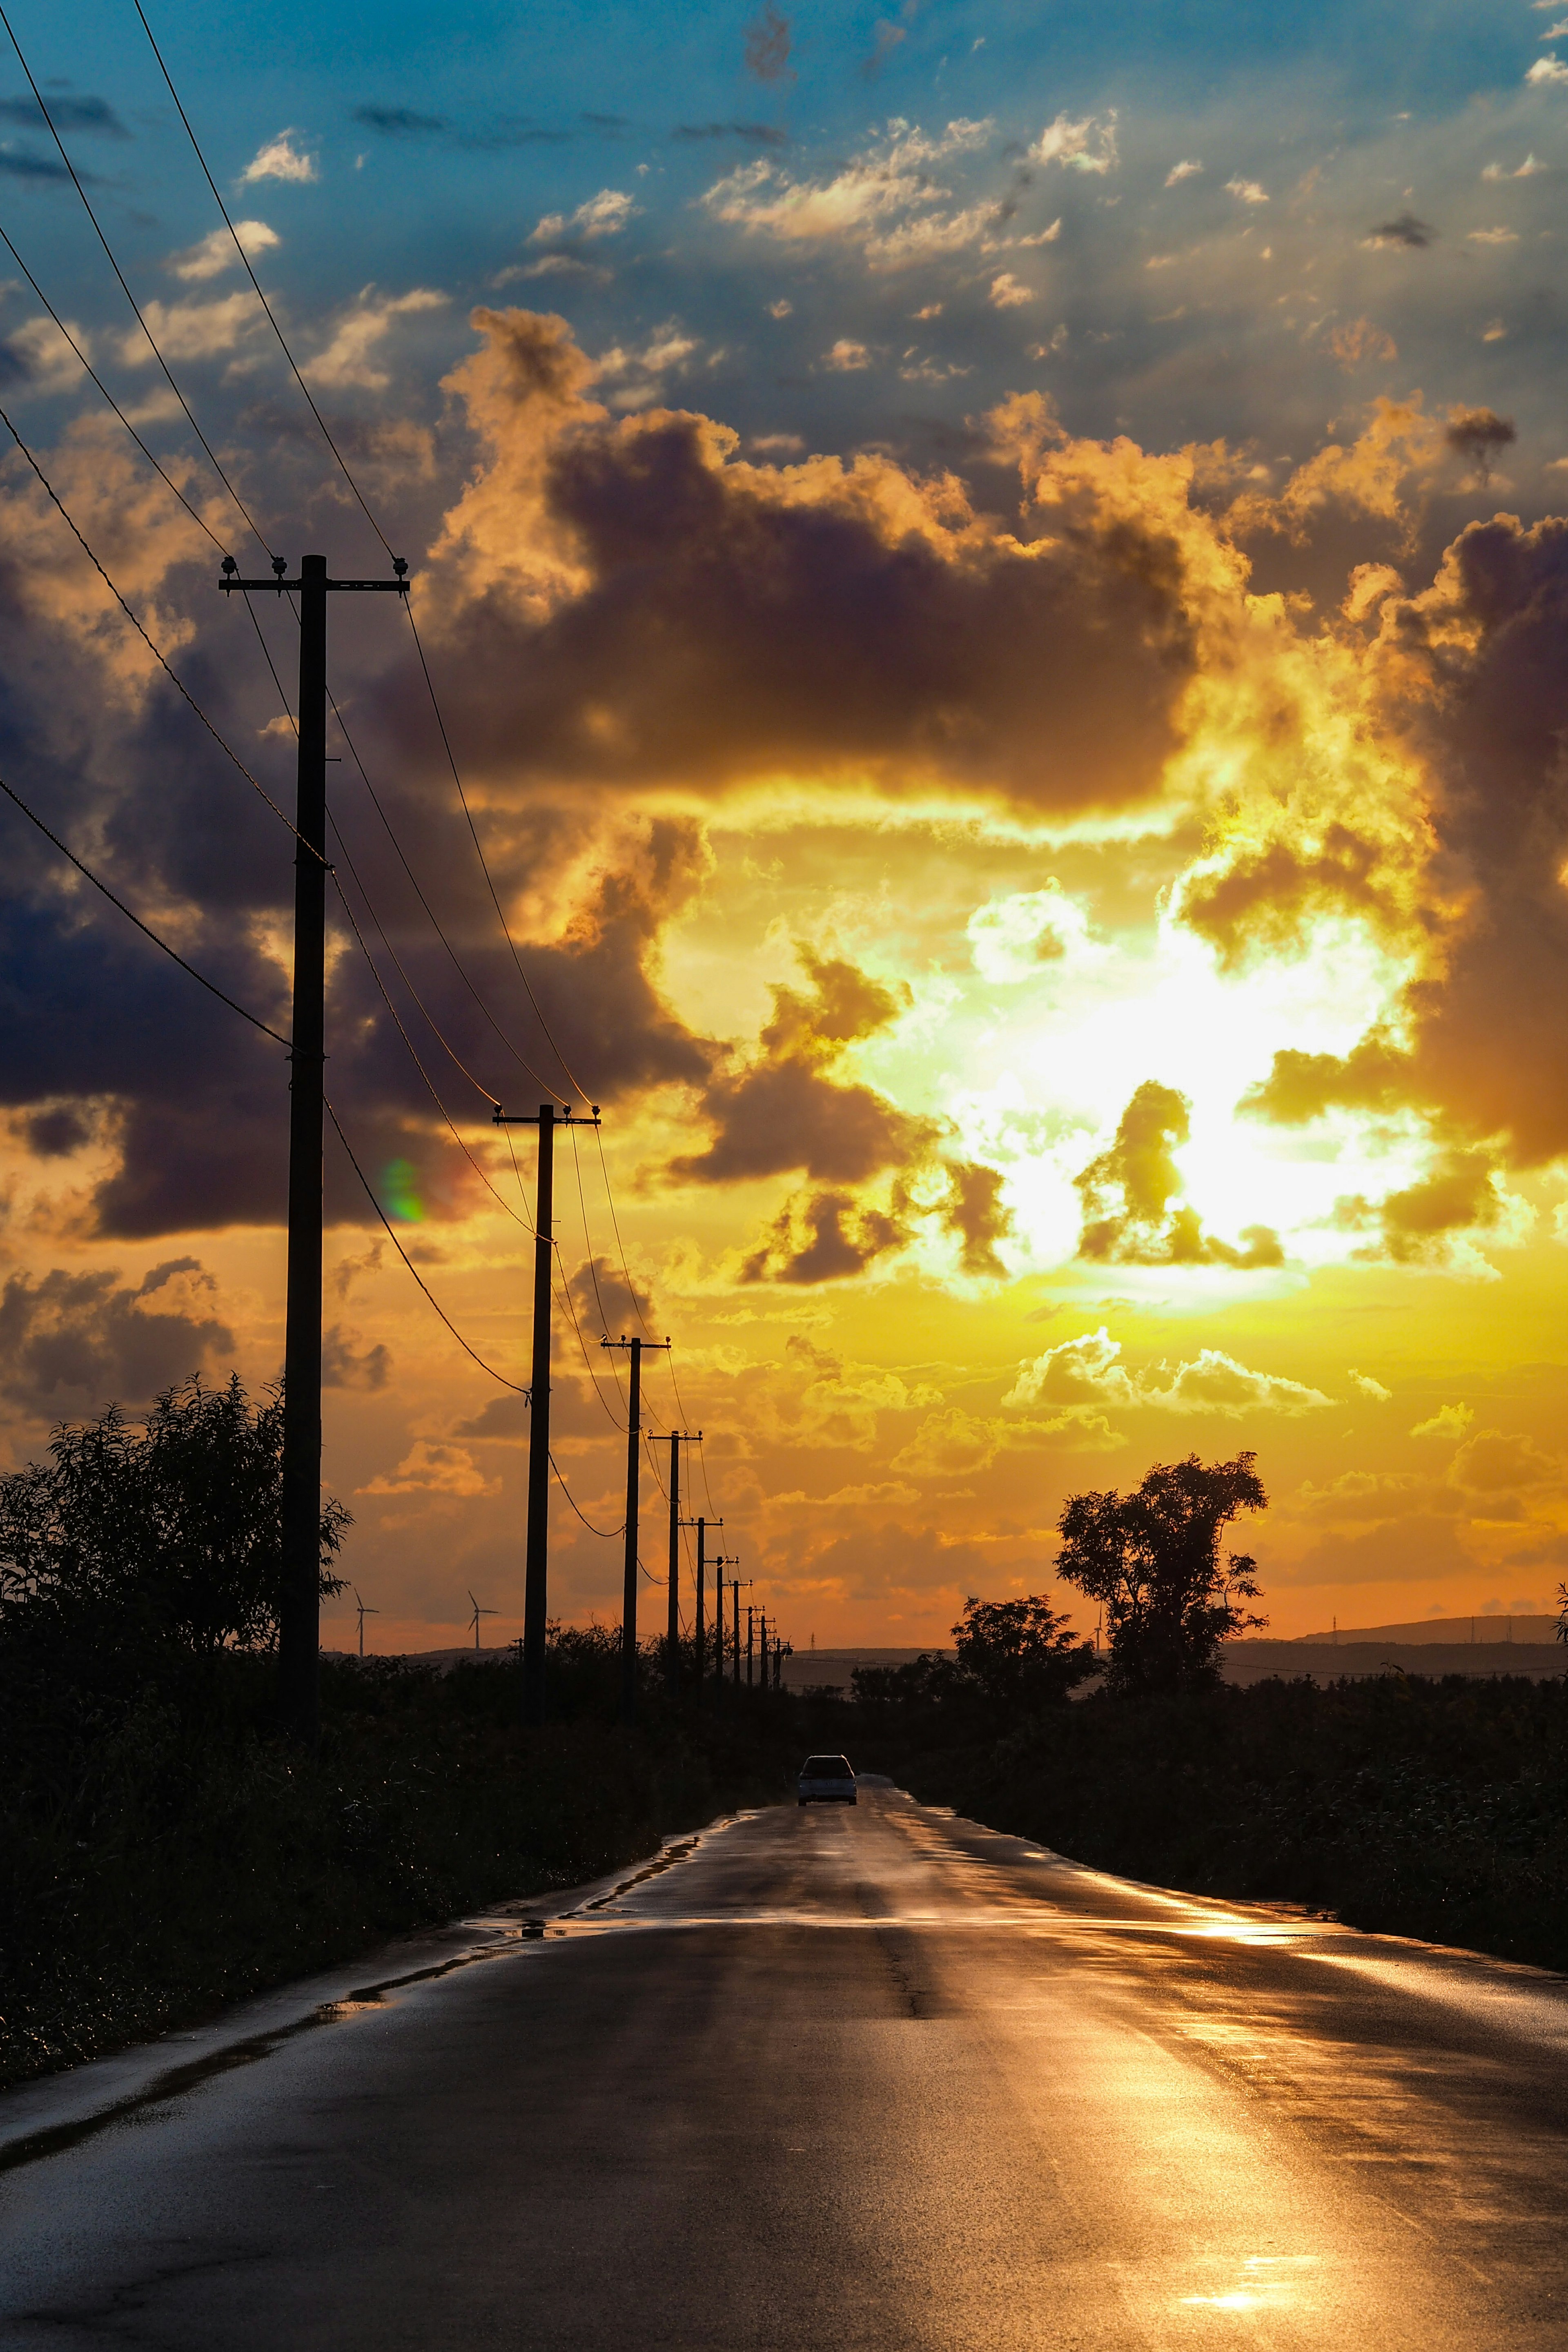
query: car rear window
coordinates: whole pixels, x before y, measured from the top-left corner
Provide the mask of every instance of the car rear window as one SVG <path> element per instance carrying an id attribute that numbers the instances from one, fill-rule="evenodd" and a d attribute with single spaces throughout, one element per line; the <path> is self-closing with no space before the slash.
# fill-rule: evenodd
<path id="1" fill-rule="evenodd" d="M 840 1755 L 809 1757 L 802 1769 L 801 1778 L 854 1778 L 853 1772 L 846 1759 Z"/>

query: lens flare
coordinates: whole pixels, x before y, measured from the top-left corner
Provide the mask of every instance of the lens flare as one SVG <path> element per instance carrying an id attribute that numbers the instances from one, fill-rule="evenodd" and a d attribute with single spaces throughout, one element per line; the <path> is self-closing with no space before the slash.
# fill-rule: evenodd
<path id="1" fill-rule="evenodd" d="M 408 1160 L 399 1160 L 388 1164 L 383 1172 L 382 1190 L 387 1214 L 402 1222 L 423 1222 L 427 1214 L 426 1205 L 420 1192 L 417 1171 Z"/>

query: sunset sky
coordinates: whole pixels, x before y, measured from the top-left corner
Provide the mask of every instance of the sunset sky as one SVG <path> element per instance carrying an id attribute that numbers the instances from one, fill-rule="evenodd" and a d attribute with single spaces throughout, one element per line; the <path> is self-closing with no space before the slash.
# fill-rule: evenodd
<path id="1" fill-rule="evenodd" d="M 353 478 L 414 577 L 413 610 L 520 970 L 490 899 L 405 618 L 389 597 L 336 600 L 331 686 L 405 865 L 334 723 L 338 876 L 381 981 L 334 902 L 327 1090 L 405 1249 L 463 1338 L 510 1382 L 527 1378 L 533 1131 L 497 1136 L 484 1098 L 599 1102 L 603 1144 L 561 1142 L 556 1454 L 589 1521 L 620 1523 L 625 1408 L 602 1331 L 670 1334 L 675 1374 L 649 1365 L 650 1423 L 704 1429 L 698 1500 L 795 1643 L 941 1640 L 965 1596 L 1049 1588 L 1061 1500 L 1184 1454 L 1254 1451 L 1273 1507 L 1251 1528 L 1273 1632 L 1549 1606 L 1568 1561 L 1568 6 L 1020 6 L 410 8 L 149 5 L 150 23 L 263 287 Z M 0 1092 L 6 1121 L 0 1395 L 10 1461 L 36 1455 L 53 1424 L 193 1371 L 268 1381 L 280 1365 L 288 1074 L 280 1054 L 158 955 L 7 807 Z M 15 446 L 0 466 L 0 775 L 201 971 L 286 1031 L 293 843 L 153 661 Z M 0 406 L 205 717 L 274 800 L 293 806 L 292 735 L 249 618 L 216 591 L 219 552 L 137 454 L 23 271 L 242 570 L 267 570 L 138 326 L 10 50 L 1 68 Z M 380 576 L 388 560 L 321 438 L 226 232 L 130 0 L 17 0 L 15 32 L 170 373 L 272 550 Z M 451 1339 L 395 1255 L 330 1130 L 325 1479 L 356 1515 L 344 1559 L 384 1650 L 459 1640 L 474 1591 L 491 1642 L 521 1631 L 525 1407 Z M 555 1496 L 552 1610 L 616 1619 L 621 1559 Z M 258 598 L 255 616 L 290 694 L 298 652 L 289 608 Z M 643 1560 L 664 1572 L 663 1497 L 647 1472 Z"/>

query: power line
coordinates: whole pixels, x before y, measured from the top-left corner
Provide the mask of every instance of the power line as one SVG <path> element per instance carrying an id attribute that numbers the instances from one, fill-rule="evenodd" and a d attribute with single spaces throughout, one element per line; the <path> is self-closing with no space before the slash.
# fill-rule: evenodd
<path id="1" fill-rule="evenodd" d="M 291 1053 L 291 1041 L 281 1035 L 210 981 L 119 898 L 107 884 L 70 850 L 9 784 L 0 778 L 0 789 L 68 861 L 154 945 L 210 993 L 263 1034 Z"/>
<path id="2" fill-rule="evenodd" d="M 208 165 L 200 143 L 174 85 L 166 62 L 155 37 L 142 5 L 142 0 L 133 0 L 137 14 L 148 39 L 152 50 L 186 132 L 201 169 L 235 246 L 236 250 L 266 315 L 302 394 L 305 399 L 329 448 L 353 496 L 388 555 L 393 553 L 391 543 L 367 502 L 334 439 L 295 360 L 291 351 L 257 276 L 249 257 L 246 251 Z M 585 1102 L 589 1100 L 586 1092 L 576 1079 L 560 1047 L 554 1038 L 542 1008 L 539 1003 L 519 956 L 488 866 L 463 786 L 460 775 L 457 766 L 445 720 L 437 694 L 421 639 L 411 609 L 405 606 L 408 611 L 410 625 L 420 664 L 443 744 L 466 818 L 472 836 L 488 887 L 513 961 L 547 1042 L 559 1062 L 572 1087 L 581 1099 Z M 361 765 L 362 777 L 364 773 L 356 751 L 353 755 L 357 765 Z M 379 800 L 375 803 L 385 823 L 384 812 L 381 810 Z M 542 1080 L 537 1080 L 537 1074 L 529 1069 L 529 1075 L 536 1077 L 536 1082 L 542 1084 Z M 335 702 L 333 708 L 342 727 L 342 715 L 337 713 Z M 364 780 L 369 790 L 369 780 L 367 775 Z M 420 895 L 422 903 L 426 903 L 421 890 Z M 426 903 L 426 913 L 431 912 Z M 347 740 L 347 731 L 344 728 L 345 740 Z M 395 846 L 398 846 L 393 835 Z M 510 1043 L 503 1036 L 503 1042 Z M 68 156 L 66 160 L 69 169 Z M 523 1063 L 523 1067 L 528 1068 L 528 1065 Z M 389 835 L 392 828 L 388 824 Z M 510 1048 L 515 1053 L 516 1048 Z M 129 288 L 126 290 L 129 298 Z"/>
<path id="3" fill-rule="evenodd" d="M 563 1494 L 576 1515 L 590 1533 L 602 1539 L 616 1539 L 625 1533 L 625 1523 L 614 1530 L 607 1531 L 599 1529 L 589 1521 L 577 1504 L 552 1453 L 550 1456 L 550 1466 Z"/>
<path id="4" fill-rule="evenodd" d="M 334 439 L 296 362 L 269 302 L 261 286 L 208 166 L 203 151 L 140 0 L 132 0 L 152 49 L 211 193 L 232 238 L 237 252 L 304 398 L 351 491 L 389 555 L 393 548 L 366 500 Z M 193 430 L 228 495 L 262 546 L 270 553 L 271 547 L 235 488 L 203 433 L 185 397 L 177 383 L 149 329 L 51 117 L 4 8 L 0 7 L 0 18 L 26 74 L 37 105 L 96 234 L 141 329 Z M 520 957 L 487 861 L 455 758 L 447 729 L 411 607 L 408 614 L 416 647 L 447 761 L 481 867 L 511 958 L 542 1031 L 574 1090 L 584 1100 L 589 1099 L 580 1082 L 576 1078 L 550 1026 Z M 7 416 L 4 420 L 36 474 L 76 535 L 107 584 L 172 680 L 246 778 L 284 824 L 290 823 L 262 787 L 214 729 L 200 708 L 188 694 L 78 530 Z M 510 1051 L 531 1077 L 543 1084 L 489 1013 L 448 942 L 411 869 L 342 721 L 335 702 L 332 705 L 346 740 L 379 814 L 414 884 L 425 909 L 484 1014 Z M 173 494 L 216 547 L 222 544 L 196 511 L 176 488 L 81 353 L 77 352 L 95 384 Z M 70 336 L 6 238 L 5 242 L 73 351 L 78 351 L 74 338 Z M 254 613 L 250 616 L 286 713 L 287 698 Z M 445 1049 L 486 1098 L 494 1099 L 461 1062 L 432 1020 L 431 1025 Z M 628 1290 L 632 1289 L 607 1177 L 604 1177 Z M 645 1332 L 652 1336 L 636 1295 L 632 1290 L 632 1304 Z M 422 1003 L 420 1008 L 428 1021 L 431 1018 Z M 588 1233 L 584 1214 L 584 1231 Z M 592 1265 L 592 1248 L 588 1247 Z"/>
<path id="5" fill-rule="evenodd" d="M 449 1044 L 407 973 L 374 907 L 368 890 L 356 868 L 337 819 L 332 815 L 330 820 L 344 860 L 364 901 L 369 915 L 405 986 L 437 1039 L 458 1070 L 493 1109 L 500 1108 L 499 1099 L 473 1077 Z M 532 1232 L 531 1223 L 525 1218 L 521 1221 Z M 429 1079 L 432 1093 L 437 1092 Z"/>
<path id="6" fill-rule="evenodd" d="M 646 1336 L 651 1339 L 652 1335 L 631 1279 L 614 1203 L 601 1133 L 596 1129 L 603 1180 L 623 1273 L 635 1312 Z"/>
<path id="7" fill-rule="evenodd" d="M 340 898 L 366 963 L 400 1035 L 455 1141 L 504 1212 L 531 1234 L 532 1229 L 501 1195 L 461 1135 L 428 1075 L 378 971 L 339 877 L 332 869 Z M 331 821 L 357 887 L 363 893 L 363 887 L 343 845 L 335 820 Z M 392 950 L 367 895 L 366 908 L 396 963 L 395 952 Z"/>
<path id="8" fill-rule="evenodd" d="M 222 555 L 230 552 L 164 468 L 93 368 L 89 358 L 52 305 L 2 226 L 0 239 L 87 375 L 174 498 Z"/>
<path id="9" fill-rule="evenodd" d="M 590 1353 L 586 1348 L 568 1280 L 563 1265 L 561 1296 L 564 1300 L 596 1398 L 614 1428 L 622 1432 L 626 1424 L 623 1422 L 617 1422 L 599 1386 Z M 623 1412 L 627 1411 L 625 1396 L 620 1391 L 617 1378 L 616 1388 Z M 560 1259 L 559 1243 L 551 1235 L 552 1244 Z M 556 1296 L 552 1284 L 552 1297 Z"/>
<path id="10" fill-rule="evenodd" d="M 332 711 L 361 779 L 423 908 L 475 1003 L 504 1046 L 528 1076 L 548 1095 L 554 1091 L 517 1049 L 475 986 L 431 906 L 390 821 L 346 726 L 341 708 L 329 695 Z M 487 1099 L 495 1099 L 447 1045 L 446 1049 L 467 1077 Z"/>
<path id="11" fill-rule="evenodd" d="M 289 819 L 238 757 L 174 670 L 124 597 L 75 522 L 8 415 L 0 407 L 0 420 L 11 435 L 16 446 L 120 607 L 172 683 L 224 753 L 277 817 L 303 846 L 310 847 Z"/>
<path id="12" fill-rule="evenodd" d="M 710 1516 L 718 1517 L 716 1510 L 706 1469 L 705 1450 L 701 1433 L 699 1432 L 698 1445 L 699 1464 L 703 1481 L 705 1496 L 708 1503 Z"/>
<path id="13" fill-rule="evenodd" d="M 417 655 L 447 761 L 495 911 L 514 964 L 546 1040 L 577 1097 L 585 1103 L 590 1097 L 576 1079 L 553 1036 L 519 956 L 482 846 L 457 764 L 446 724 L 412 610 L 405 604 Z"/>
<path id="14" fill-rule="evenodd" d="M 303 377 L 259 282 L 212 174 L 140 1 L 133 0 L 136 11 L 206 182 L 234 242 L 236 249 L 303 395 L 332 456 L 360 507 L 389 557 L 393 555 L 393 549 L 349 468 Z"/>
<path id="15" fill-rule="evenodd" d="M 272 551 L 266 538 L 238 494 L 203 433 L 149 329 L 62 141 L 5 10 L 0 5 L 0 19 L 16 52 L 37 103 L 78 194 L 146 341 L 211 465 L 250 530 L 270 557 Z"/>
<path id="16" fill-rule="evenodd" d="M 142 5 L 142 0 L 133 0 L 133 4 L 165 84 L 184 128 L 200 167 L 233 242 L 237 255 L 276 336 L 292 373 L 317 425 L 330 450 L 354 498 L 389 556 L 393 553 L 392 546 L 380 524 L 366 500 L 354 477 L 342 456 L 300 371 L 254 269 L 249 257 L 247 253 L 209 167 L 201 145 L 174 85 L 168 67 Z M 408 613 L 411 629 L 421 668 L 431 701 L 437 726 L 464 813 L 472 836 L 488 887 L 513 961 L 546 1040 L 574 1090 L 584 1102 L 589 1100 L 586 1092 L 576 1078 L 554 1037 L 520 958 L 501 906 L 479 836 L 453 752 L 445 719 L 436 690 L 424 648 L 411 608 L 405 606 Z M 85 205 L 87 200 L 58 137 L 55 131 L 56 145 L 59 147 L 61 154 Z M 132 300 L 132 309 L 136 307 L 124 280 L 100 229 L 100 237 L 127 294 L 127 299 Z M 176 396 L 181 398 L 182 407 L 186 405 L 170 376 L 171 387 L 176 390 Z M 145 326 L 138 310 L 138 321 L 146 332 Z M 94 226 L 98 226 L 95 216 L 91 215 L 91 207 L 88 206 L 89 216 L 94 217 Z M 37 101 L 42 108 L 42 100 L 40 96 Z M 163 365 L 161 354 L 159 354 L 160 364 Z M 13 47 L 16 46 L 13 33 Z M 153 338 L 149 335 L 148 340 L 151 345 Z M 35 97 L 38 96 L 34 84 Z M 17 53 L 20 58 L 21 53 L 18 46 Z M 28 77 L 31 85 L 32 78 L 29 72 Z M 195 428 L 194 415 L 191 420 Z M 26 62 L 23 58 L 24 68 L 26 71 Z M 54 127 L 51 121 L 50 127 L 52 131 Z M 163 372 L 168 374 L 166 365 Z M 6 28 L 9 33 L 10 29 L 8 23 Z M 537 1075 L 530 1071 L 531 1076 Z M 207 446 L 204 440 L 203 446 Z"/>
<path id="17" fill-rule="evenodd" d="M 354 1154 L 333 1107 L 323 1095 L 323 1106 L 359 1181 L 404 1264 L 444 1325 L 475 1362 L 493 1380 L 512 1392 L 528 1398 L 531 1392 L 525 1386 L 511 1381 L 484 1360 L 464 1337 L 441 1307 L 408 1255 Z"/>

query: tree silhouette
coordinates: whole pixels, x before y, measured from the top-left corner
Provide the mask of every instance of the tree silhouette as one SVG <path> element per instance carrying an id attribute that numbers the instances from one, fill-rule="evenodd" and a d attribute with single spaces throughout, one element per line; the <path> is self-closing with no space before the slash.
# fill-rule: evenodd
<path id="1" fill-rule="evenodd" d="M 1104 1606 L 1109 1643 L 1108 1687 L 1121 1694 L 1192 1689 L 1217 1683 L 1219 1645 L 1226 1639 L 1268 1622 L 1237 1604 L 1259 1597 L 1251 1557 L 1219 1553 L 1220 1530 L 1241 1511 L 1265 1509 L 1268 1498 L 1255 1471 L 1256 1454 L 1245 1451 L 1231 1461 L 1205 1466 L 1194 1454 L 1178 1464 L 1152 1466 L 1135 1493 L 1091 1492 L 1069 1497 L 1058 1522 L 1064 1542 L 1058 1562 L 1059 1575 Z"/>
<path id="2" fill-rule="evenodd" d="M 960 1623 L 955 1626 L 957 1665 L 1001 1716 L 1063 1702 L 1075 1685 L 1094 1675 L 1098 1664 L 1090 1646 L 1069 1630 L 1068 1617 L 1054 1611 L 1046 1596 L 1032 1595 L 999 1601 L 985 1601 L 968 1596 Z"/>
<path id="3" fill-rule="evenodd" d="M 156 1648 L 203 1655 L 225 1648 L 267 1648 L 275 1642 L 281 1586 L 281 1388 L 253 1408 L 237 1375 L 216 1390 L 195 1378 L 165 1391 L 139 1425 L 112 1404 L 95 1421 L 56 1428 L 47 1461 L 0 1476 L 0 1635 L 100 1654 Z M 344 1589 L 330 1567 L 352 1515 L 328 1497 L 321 1520 L 321 1590 L 325 1596 Z"/>

